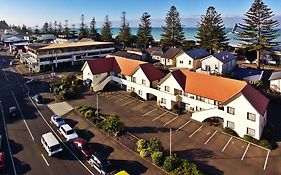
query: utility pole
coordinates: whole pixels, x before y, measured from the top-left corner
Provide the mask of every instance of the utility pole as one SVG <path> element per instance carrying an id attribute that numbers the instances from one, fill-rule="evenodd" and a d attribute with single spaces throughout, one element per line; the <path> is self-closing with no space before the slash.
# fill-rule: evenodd
<path id="1" fill-rule="evenodd" d="M 172 152 L 171 150 L 172 150 L 171 146 L 172 148 L 172 129 L 170 127 L 170 157 Z"/>
<path id="2" fill-rule="evenodd" d="M 98 111 L 99 113 L 98 108 L 99 110 L 98 103 L 98 94 L 96 92 L 96 97 L 97 103 L 96 101 L 97 105 L 97 109 L 96 114 L 97 112 L 97 118 L 99 115 Z"/>

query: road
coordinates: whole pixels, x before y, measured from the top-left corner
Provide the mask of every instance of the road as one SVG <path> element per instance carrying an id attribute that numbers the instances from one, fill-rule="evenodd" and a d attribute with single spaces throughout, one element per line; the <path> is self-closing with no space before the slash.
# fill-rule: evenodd
<path id="1" fill-rule="evenodd" d="M 68 144 L 70 143 L 63 144 L 63 154 L 57 157 L 48 157 L 40 142 L 41 135 L 51 131 L 57 135 L 59 135 L 56 129 L 48 124 L 50 115 L 53 114 L 44 105 L 37 108 L 32 102 L 28 96 L 29 88 L 25 84 L 27 79 L 18 74 L 17 70 L 9 66 L 9 59 L 3 56 L 0 56 L 0 99 L 1 103 L 0 108 L 0 131 L 3 136 L 3 149 L 6 154 L 8 164 L 6 174 L 29 174 L 54 175 L 61 174 L 76 175 L 97 174 L 86 162 L 75 155 L 75 150 Z M 18 116 L 15 118 L 10 118 L 8 108 L 15 105 L 18 109 Z"/>

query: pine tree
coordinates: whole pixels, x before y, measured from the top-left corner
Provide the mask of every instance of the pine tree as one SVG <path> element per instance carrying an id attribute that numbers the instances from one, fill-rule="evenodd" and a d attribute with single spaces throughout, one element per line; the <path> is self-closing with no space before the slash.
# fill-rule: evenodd
<path id="1" fill-rule="evenodd" d="M 54 23 L 54 35 L 57 35 L 58 31 L 57 30 L 58 25 L 56 20 Z"/>
<path id="2" fill-rule="evenodd" d="M 68 20 L 65 20 L 64 30 L 64 34 L 67 34 L 65 35 L 70 34 L 70 30 L 68 26 Z"/>
<path id="3" fill-rule="evenodd" d="M 172 6 L 168 12 L 165 19 L 166 26 L 163 26 L 163 32 L 161 35 L 161 43 L 164 47 L 167 46 L 178 47 L 182 45 L 182 43 L 185 38 L 184 36 L 183 27 L 181 23 L 180 15 L 175 6 Z"/>
<path id="4" fill-rule="evenodd" d="M 49 32 L 50 34 L 54 34 L 54 31 L 53 26 L 51 20 L 49 23 Z"/>
<path id="5" fill-rule="evenodd" d="M 34 34 L 39 35 L 40 32 L 38 28 L 38 25 L 35 26 Z"/>
<path id="6" fill-rule="evenodd" d="M 74 35 L 76 34 L 75 24 L 72 24 L 71 34 Z"/>
<path id="7" fill-rule="evenodd" d="M 48 22 L 45 22 L 43 26 L 42 31 L 43 33 L 47 34 L 49 30 L 49 26 Z"/>
<path id="8" fill-rule="evenodd" d="M 256 1 L 252 4 L 250 9 L 246 12 L 245 17 L 243 20 L 244 24 L 239 23 L 238 28 L 242 29 L 240 30 L 242 31 L 238 33 L 238 40 L 250 50 L 255 50 L 256 52 L 256 59 L 257 67 L 260 68 L 260 56 L 262 51 L 265 50 L 269 49 L 277 45 L 279 43 L 272 41 L 277 38 L 278 38 L 279 35 L 277 34 L 278 30 L 277 27 L 279 26 L 279 22 L 278 21 L 273 19 L 274 14 L 272 10 L 265 4 L 260 0 L 254 0 Z"/>
<path id="9" fill-rule="evenodd" d="M 144 48 L 147 48 L 147 44 L 150 42 L 153 42 L 154 40 L 151 33 L 151 29 L 152 29 L 151 25 L 151 21 L 150 17 L 152 17 L 146 12 L 144 13 L 143 14 L 141 18 L 140 17 L 141 23 L 139 25 L 137 33 L 137 45 L 138 45 Z"/>
<path id="10" fill-rule="evenodd" d="M 96 26 L 96 21 L 94 17 L 93 18 L 90 24 L 90 35 L 93 40 L 98 41 L 100 40 L 100 35 L 97 31 Z"/>
<path id="11" fill-rule="evenodd" d="M 84 38 L 88 38 L 89 36 L 89 32 L 85 23 L 85 18 L 83 14 L 82 13 L 81 20 L 81 21 L 79 33 L 79 37 L 80 39 Z"/>
<path id="12" fill-rule="evenodd" d="M 59 22 L 58 27 L 58 34 L 62 34 L 63 28 L 61 22 Z"/>
<path id="13" fill-rule="evenodd" d="M 131 30 L 129 26 L 129 22 L 128 24 L 126 17 L 126 12 L 123 11 L 121 14 L 121 24 L 120 31 L 117 37 L 116 37 L 118 41 L 124 43 L 125 48 L 126 47 L 130 45 L 131 35 Z"/>
<path id="14" fill-rule="evenodd" d="M 111 41 L 113 40 L 112 36 L 111 27 L 112 23 L 111 25 L 111 21 L 109 21 L 109 19 L 108 15 L 106 15 L 104 25 L 103 23 L 103 27 L 101 33 L 101 37 L 102 41 Z"/>
<path id="15" fill-rule="evenodd" d="M 201 16 L 201 22 L 198 23 L 198 26 L 197 30 L 198 30 L 196 38 L 197 38 L 200 45 L 202 47 L 208 50 L 213 51 L 225 50 L 228 44 L 228 41 L 225 28 L 221 16 L 221 14 L 218 14 L 214 7 L 210 6 L 212 7 L 208 7 L 206 14 Z"/>

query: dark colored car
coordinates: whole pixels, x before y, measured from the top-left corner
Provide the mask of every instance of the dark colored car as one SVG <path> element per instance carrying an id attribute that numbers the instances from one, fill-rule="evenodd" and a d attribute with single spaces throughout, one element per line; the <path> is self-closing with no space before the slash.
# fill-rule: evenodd
<path id="1" fill-rule="evenodd" d="M 4 158 L 4 153 L 2 152 L 0 152 L 0 172 L 1 172 L 5 169 L 6 165 Z"/>
<path id="2" fill-rule="evenodd" d="M 89 158 L 92 154 L 93 152 L 94 154 L 94 149 L 92 144 L 81 138 L 77 138 L 72 141 L 73 143 L 81 153 L 84 158 L 89 159 Z"/>
<path id="3" fill-rule="evenodd" d="M 106 157 L 106 156 L 98 152 L 94 152 L 96 153 L 93 153 L 90 157 L 88 161 L 91 166 L 92 167 L 93 167 L 102 175 L 112 175 L 116 173 L 117 172 L 116 170 L 110 162 Z"/>
<path id="4" fill-rule="evenodd" d="M 9 112 L 11 117 L 15 117 L 17 114 L 17 108 L 14 106 L 13 106 L 9 108 Z"/>
<path id="5" fill-rule="evenodd" d="M 38 94 L 33 97 L 33 98 L 37 104 L 42 104 L 44 101 L 43 97 L 39 94 Z"/>

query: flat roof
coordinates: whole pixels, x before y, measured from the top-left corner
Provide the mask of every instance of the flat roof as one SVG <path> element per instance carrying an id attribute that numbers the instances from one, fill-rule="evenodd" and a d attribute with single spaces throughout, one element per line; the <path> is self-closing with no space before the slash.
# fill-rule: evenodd
<path id="1" fill-rule="evenodd" d="M 113 42 L 105 42 L 89 41 L 85 41 L 83 42 L 77 42 L 61 43 L 56 43 L 48 45 L 44 47 L 39 48 L 38 50 L 42 50 L 55 49 L 65 48 L 74 47 L 91 46 L 95 45 L 99 45 L 114 44 Z"/>

